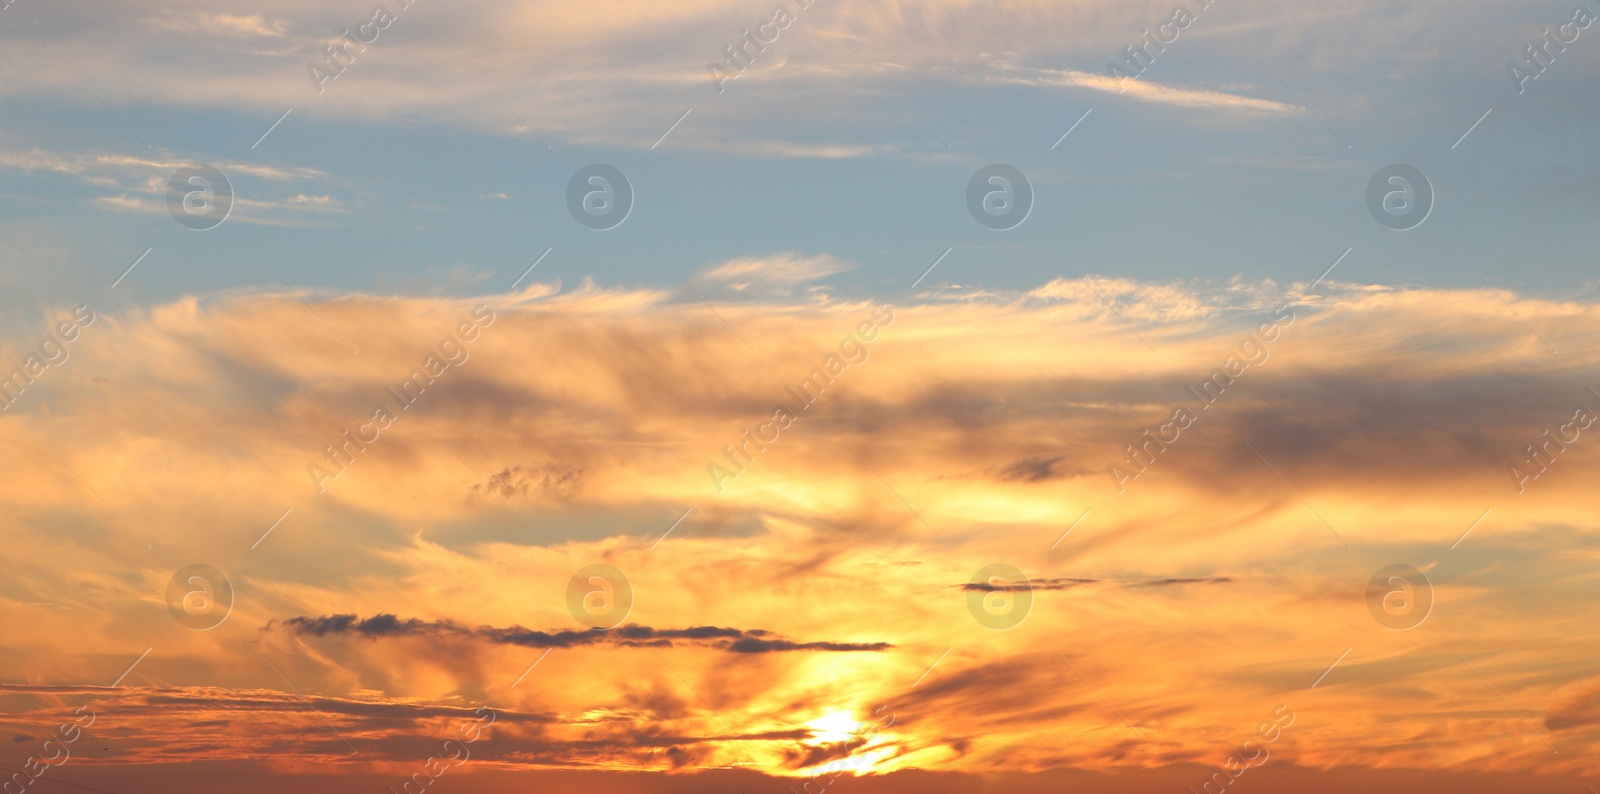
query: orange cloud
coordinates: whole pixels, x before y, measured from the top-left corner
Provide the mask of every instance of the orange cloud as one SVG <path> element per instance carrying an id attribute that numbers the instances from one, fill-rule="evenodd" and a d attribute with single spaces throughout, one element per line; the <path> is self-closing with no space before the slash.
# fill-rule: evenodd
<path id="1" fill-rule="evenodd" d="M 1556 359 L 1493 293 L 1291 285 L 1117 284 L 1099 278 L 1030 292 L 897 302 L 892 331 L 721 495 L 705 479 L 705 464 L 826 355 L 871 306 L 836 300 L 679 303 L 660 293 L 535 285 L 520 293 L 466 298 L 324 297 L 260 293 L 187 299 L 141 312 L 103 312 L 66 361 L 0 417 L 0 496 L 10 508 L 0 658 L 16 685 L 0 692 L 20 734 L 91 698 L 105 698 L 104 750 L 83 765 L 190 761 L 360 763 L 399 780 L 417 770 L 462 712 L 486 704 L 504 716 L 471 752 L 481 770 L 736 770 L 842 787 L 920 769 L 983 777 L 1179 769 L 1187 782 L 1207 779 L 1280 704 L 1300 715 L 1253 778 L 1269 781 L 1278 769 L 1461 770 L 1577 775 L 1599 734 L 1581 626 L 1595 617 L 1597 536 L 1586 500 L 1595 451 L 1576 444 L 1524 495 L 1508 471 L 1529 438 L 1570 414 L 1595 379 L 1594 304 L 1515 299 L 1516 312 L 1566 353 Z M 305 476 L 306 466 L 482 303 L 496 313 L 461 366 L 438 380 L 321 496 Z M 1295 323 L 1124 495 L 1107 472 L 1123 449 L 1285 302 Z M 639 642 L 589 640 L 564 599 L 573 572 L 598 561 L 626 574 Z M 226 621 L 204 633 L 177 624 L 162 596 L 175 570 L 198 561 L 224 570 L 236 595 Z M 1374 620 L 1365 596 L 1373 572 L 1399 561 L 1426 572 L 1434 610 L 1418 628 L 1397 633 Z M 999 561 L 1030 577 L 1027 615 L 1004 632 L 980 623 L 965 598 L 975 571 Z M 115 692 L 82 686 L 111 680 L 150 648 Z M 5 361 L 24 357 L 36 334 L 8 341 Z M 867 735 L 854 730 L 889 713 L 895 721 Z"/>

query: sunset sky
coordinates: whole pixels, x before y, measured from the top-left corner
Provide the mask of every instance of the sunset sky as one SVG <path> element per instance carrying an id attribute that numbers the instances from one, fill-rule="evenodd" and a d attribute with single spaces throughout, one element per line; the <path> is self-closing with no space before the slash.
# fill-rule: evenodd
<path id="1" fill-rule="evenodd" d="M 1490 2 L 1353 4 L 1040 2 L 733 2 L 275 4 L 10 1 L 0 14 L 0 675 L 0 775 L 21 791 L 780 792 L 1586 791 L 1600 782 L 1600 280 L 1597 276 L 1599 5 Z"/>

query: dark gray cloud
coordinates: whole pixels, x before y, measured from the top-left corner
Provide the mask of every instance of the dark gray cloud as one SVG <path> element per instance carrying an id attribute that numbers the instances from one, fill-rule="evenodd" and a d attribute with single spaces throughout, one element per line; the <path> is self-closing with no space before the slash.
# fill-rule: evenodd
<path id="1" fill-rule="evenodd" d="M 1005 481 L 1038 482 L 1083 476 L 1092 472 L 1082 466 L 1065 462 L 1065 456 L 1053 457 L 1027 457 L 1018 459 L 1003 467 L 997 474 L 998 478 Z"/>
<path id="2" fill-rule="evenodd" d="M 554 462 L 549 462 L 542 465 L 514 465 L 490 475 L 486 484 L 473 485 L 471 491 L 472 496 L 495 495 L 508 499 L 529 496 L 531 490 L 562 500 L 574 498 L 583 487 L 586 467 Z"/>
<path id="3" fill-rule="evenodd" d="M 678 629 L 661 629 L 631 624 L 607 630 L 582 630 L 538 631 L 516 626 L 506 628 L 490 627 L 467 628 L 452 621 L 427 621 L 415 618 L 402 619 L 393 614 L 384 613 L 363 619 L 351 613 L 313 617 L 299 616 L 268 625 L 269 630 L 279 625 L 301 636 L 354 636 L 369 639 L 418 636 L 440 639 L 455 638 L 534 648 L 566 648 L 601 645 L 628 647 L 672 647 L 679 643 L 720 649 L 735 653 L 761 653 L 785 651 L 874 652 L 894 647 L 886 642 L 856 643 L 825 641 L 797 642 L 779 637 L 766 630 L 703 626 Z"/>

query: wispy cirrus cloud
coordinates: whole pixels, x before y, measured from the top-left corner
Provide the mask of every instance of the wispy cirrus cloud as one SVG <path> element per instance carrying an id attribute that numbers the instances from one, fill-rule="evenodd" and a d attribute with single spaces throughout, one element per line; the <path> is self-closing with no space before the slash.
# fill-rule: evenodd
<path id="1" fill-rule="evenodd" d="M 735 292 L 760 291 L 767 289 L 787 290 L 837 274 L 855 269 L 856 265 L 827 254 L 807 256 L 793 251 L 774 255 L 739 257 L 705 269 L 698 275 L 701 280 L 720 284 Z"/>
<path id="2" fill-rule="evenodd" d="M 109 177 L 164 180 L 178 170 L 194 163 L 167 153 L 160 156 L 142 156 L 108 153 L 61 152 L 35 147 L 27 150 L 16 149 L 0 151 L 0 166 L 23 171 L 45 171 L 77 176 L 87 179 Z M 286 168 L 245 161 L 214 160 L 210 163 L 229 173 L 245 175 L 275 182 L 289 182 L 307 180 L 328 180 L 330 175 L 317 169 L 305 167 Z"/>
<path id="3" fill-rule="evenodd" d="M 176 172 L 194 163 L 166 153 L 156 156 L 135 156 L 106 153 L 95 154 L 60 152 L 35 148 L 28 150 L 0 151 L 0 169 L 8 168 L 25 173 L 59 174 L 76 180 L 98 194 L 87 199 L 90 205 L 107 211 L 158 214 L 170 212 L 166 204 L 168 182 Z M 276 198 L 258 198 L 236 194 L 240 187 L 235 183 L 230 218 L 239 222 L 270 226 L 305 227 L 326 224 L 328 216 L 349 213 L 351 203 L 329 193 L 303 190 Z M 304 167 L 286 168 L 241 161 L 222 160 L 211 163 L 236 180 L 242 177 L 273 183 L 320 183 L 325 189 L 336 183 L 332 176 L 317 169 Z"/>
<path id="4" fill-rule="evenodd" d="M 185 34 L 197 34 L 248 38 L 253 37 L 282 38 L 289 30 L 287 22 L 280 20 L 268 20 L 259 15 L 239 15 L 224 13 L 191 11 L 183 14 L 171 13 L 146 18 L 144 23 L 153 29 Z"/>
<path id="5" fill-rule="evenodd" d="M 1190 88 L 1143 79 L 1123 78 L 1071 69 L 1024 69 L 1012 66 L 991 79 L 997 82 L 1031 85 L 1082 88 L 1105 93 L 1113 93 L 1141 101 L 1190 109 L 1228 111 L 1258 114 L 1294 114 L 1307 112 L 1303 107 L 1219 90 Z"/>

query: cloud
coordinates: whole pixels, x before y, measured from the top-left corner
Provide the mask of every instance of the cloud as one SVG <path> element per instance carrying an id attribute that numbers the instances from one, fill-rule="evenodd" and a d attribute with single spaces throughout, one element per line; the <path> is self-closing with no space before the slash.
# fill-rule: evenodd
<path id="1" fill-rule="evenodd" d="M 436 639 L 456 638 L 481 640 L 493 643 L 536 648 L 570 648 L 582 646 L 611 645 L 622 647 L 674 647 L 674 640 L 741 653 L 812 650 L 846 652 L 886 650 L 894 646 L 887 643 L 794 642 L 770 637 L 772 632 L 703 626 L 680 629 L 660 629 L 630 624 L 607 630 L 560 630 L 551 632 L 528 630 L 520 627 L 467 629 L 451 621 L 425 621 L 414 618 L 402 620 L 392 614 L 381 614 L 365 619 L 349 614 L 315 617 L 293 617 L 280 623 L 294 633 L 305 636 L 353 635 L 369 639 L 418 636 Z"/>
<path id="2" fill-rule="evenodd" d="M 584 468 L 550 462 L 538 467 L 528 467 L 518 464 L 491 475 L 485 483 L 472 486 L 471 495 L 495 495 L 505 499 L 529 496 L 530 488 L 562 498 L 570 498 L 578 493 L 582 488 Z"/>
<path id="3" fill-rule="evenodd" d="M 1203 578 L 1169 578 L 1130 583 L 1134 587 L 1162 587 L 1191 584 L 1222 584 L 1235 582 L 1232 577 L 1205 577 Z"/>
<path id="4" fill-rule="evenodd" d="M 1568 731 L 1600 724 L 1600 688 L 1590 688 L 1573 696 L 1568 700 L 1555 704 L 1546 712 L 1544 720 L 1545 727 L 1550 731 Z"/>
<path id="5" fill-rule="evenodd" d="M 258 15 L 236 15 L 224 13 L 190 12 L 180 15 L 175 14 L 148 18 L 144 22 L 153 29 L 181 33 L 238 37 L 283 37 L 289 27 L 282 21 L 267 21 Z"/>
<path id="6" fill-rule="evenodd" d="M 1595 396 L 1600 305 L 1489 292 L 1255 282 L 1117 282 L 1093 276 L 1024 291 L 911 297 L 891 308 L 813 295 L 699 300 L 688 293 L 535 283 L 514 294 L 439 296 L 240 290 L 138 309 L 96 305 L 97 319 L 0 414 L 0 498 L 10 509 L 0 664 L 30 684 L 110 683 L 140 657 L 115 697 L 183 699 L 159 706 L 118 700 L 141 719 L 107 723 L 106 757 L 174 761 L 188 751 L 216 759 L 295 753 L 331 762 L 350 752 L 286 691 L 264 706 L 262 691 L 289 679 L 353 742 L 426 758 L 421 735 L 444 725 L 406 710 L 488 703 L 529 718 L 495 737 L 506 764 L 678 770 L 728 766 L 801 777 L 794 764 L 829 757 L 807 726 L 863 719 L 887 705 L 897 723 L 849 755 L 877 775 L 918 767 L 977 775 L 1210 763 L 1281 703 L 1294 708 L 1348 646 L 1355 649 L 1316 686 L 1317 732 L 1289 731 L 1280 750 L 1309 767 L 1574 771 L 1600 739 L 1584 701 L 1595 685 L 1570 627 L 1600 619 L 1600 531 L 1585 507 L 1600 446 L 1585 428 L 1521 494 L 1509 468 Z M 636 594 L 631 627 L 596 635 L 570 627 L 563 588 L 574 572 L 599 561 L 626 572 Z M 225 568 L 239 595 L 226 622 L 209 632 L 180 631 L 159 599 L 178 566 L 198 559 Z M 1392 632 L 1371 618 L 1365 592 L 1374 572 L 1398 560 L 1428 570 L 1439 606 L 1420 632 Z M 1040 591 L 1021 625 L 996 633 L 966 612 L 972 574 L 991 561 L 1015 565 Z M 861 359 L 802 410 L 788 390 L 873 316 L 881 317 Z M 388 392 L 481 310 L 462 357 L 402 408 Z M 1506 744 L 1521 723 L 1448 647 L 1454 644 L 1509 701 L 1547 710 L 1560 758 L 1531 738 Z M 1202 408 L 1191 393 L 1254 338 L 1266 351 Z M 0 375 L 20 367 L 48 329 L 39 326 L 0 340 Z M 751 429 L 745 472 L 718 493 L 708 472 Z M 1108 470 L 1146 442 L 1146 429 L 1170 440 L 1140 452 L 1143 470 L 1120 491 Z M 6 713 L 44 714 L 67 696 L 0 692 Z M 184 749 L 185 719 L 222 723 L 216 748 Z M 320 494 L 307 469 L 344 444 L 342 474 Z M 262 710 L 253 744 L 228 698 Z M 1175 440 L 1163 427 L 1181 405 L 1197 417 Z M 774 438 L 761 428 L 783 404 L 797 417 Z M 395 418 L 373 438 L 375 405 Z M 1528 588 L 1563 593 L 1559 611 Z M 1293 322 L 1261 328 L 1285 304 Z M 1565 352 L 1551 356 L 1523 320 Z"/>
<path id="7" fill-rule="evenodd" d="M 0 152 L 0 166 L 26 171 L 47 171 L 80 176 L 86 178 L 113 175 L 135 178 L 143 182 L 153 178 L 163 182 L 178 170 L 195 163 L 171 156 L 139 156 L 103 153 L 96 154 L 51 151 L 35 147 L 25 151 L 14 149 Z M 220 160 L 209 163 L 228 173 L 246 175 L 276 182 L 325 179 L 329 176 L 324 172 L 308 167 L 285 168 L 241 161 Z"/>
<path id="8" fill-rule="evenodd" d="M 694 138 L 673 141 L 673 148 L 684 148 L 726 155 L 731 154 L 754 159 L 796 159 L 841 160 L 900 154 L 905 147 L 894 143 L 879 144 L 815 143 L 754 137 L 747 135 L 724 136 L 714 132 Z M 621 143 L 614 139 L 611 143 Z"/>
<path id="9" fill-rule="evenodd" d="M 786 290 L 833 275 L 855 269 L 855 265 L 827 254 L 808 256 L 792 252 L 762 257 L 739 257 L 708 268 L 699 274 L 700 279 L 725 285 L 729 289 L 740 292 L 752 290 L 769 289 Z"/>
<path id="10" fill-rule="evenodd" d="M 618 8 L 558 10 L 543 1 L 496 8 L 473 2 L 448 21 L 422 7 L 405 11 L 322 92 L 307 70 L 346 27 L 353 30 L 366 16 L 341 17 L 316 4 L 296 2 L 275 6 L 271 15 L 224 13 L 143 1 L 95 10 L 35 3 L 28 11 L 59 35 L 54 46 L 106 96 L 131 102 L 262 115 L 269 121 L 291 106 L 299 120 L 320 117 L 381 123 L 417 118 L 532 139 L 531 133 L 481 92 L 461 88 L 478 80 L 441 41 L 472 41 L 468 62 L 547 138 L 575 145 L 602 143 L 641 150 L 652 148 L 687 106 L 699 108 L 663 145 L 754 158 L 833 160 L 880 156 L 930 156 L 893 132 L 861 140 L 861 120 L 876 114 L 886 92 L 840 43 L 852 40 L 897 89 L 949 94 L 996 82 L 1036 88 L 1041 99 L 1068 87 L 1101 93 L 1124 90 L 1110 77 L 1072 68 L 1015 67 L 1011 64 L 1100 64 L 1151 22 L 1145 10 L 1099 0 L 1068 5 L 1030 0 L 997 11 L 960 0 L 921 5 L 914 10 L 883 4 L 843 5 L 805 11 L 722 93 L 706 69 L 748 28 L 766 19 L 730 0 L 701 0 L 660 8 L 632 1 Z M 1300 107 L 1248 96 L 1232 89 L 1184 87 L 1128 80 L 1124 96 L 1163 107 L 1256 115 L 1300 113 Z M 34 97 L 82 88 L 53 58 L 15 65 L 2 90 L 13 96 Z M 1185 34 L 1181 48 L 1228 65 L 1201 36 L 1218 21 L 1206 17 Z M 1349 27 L 1322 33 L 1348 50 L 1372 55 L 1393 50 L 1355 37 L 1335 36 Z M 1270 8 L 1282 28 L 1309 14 Z M 152 58 L 176 34 L 187 46 Z M 732 114 L 726 93 L 751 104 Z M 438 35 L 419 37 L 403 32 L 427 26 Z M 1306 46 L 1313 56 L 1332 48 Z"/>
<path id="11" fill-rule="evenodd" d="M 1006 465 L 996 475 L 1000 480 L 1036 482 L 1087 475 L 1090 471 L 1082 467 L 1064 463 L 1066 456 L 1059 455 L 1050 458 L 1036 457 L 1021 458 Z"/>
<path id="12" fill-rule="evenodd" d="M 976 592 L 1013 592 L 1067 590 L 1089 585 L 1104 584 L 1133 588 L 1154 587 L 1164 587 L 1189 584 L 1218 584 L 1230 583 L 1235 580 L 1230 577 L 1176 578 L 1113 581 L 1098 579 L 1068 578 L 1054 578 L 1045 577 L 1012 584 L 999 585 L 988 582 L 970 582 L 957 586 L 964 590 Z"/>
<path id="13" fill-rule="evenodd" d="M 1090 306 L 1105 306 L 1125 317 L 1148 320 L 1177 321 L 1198 319 L 1213 316 L 1226 304 L 1220 302 L 1237 303 L 1216 287 L 1198 284 L 1139 282 L 1131 279 L 1090 274 L 1080 278 L 1057 278 L 1028 292 L 1029 296 L 1038 299 Z"/>
<path id="14" fill-rule="evenodd" d="M 267 226 L 290 227 L 312 227 L 320 224 L 315 218 L 298 218 L 273 216 L 275 210 L 306 210 L 308 203 L 314 205 L 317 213 L 341 213 L 346 211 L 329 202 L 309 202 L 294 198 L 284 201 L 261 201 L 235 197 L 233 201 L 234 211 L 229 213 L 228 219 L 236 222 Z M 124 194 L 91 198 L 89 203 L 93 206 L 112 211 L 159 215 L 171 212 L 164 197 L 131 196 Z"/>
<path id="15" fill-rule="evenodd" d="M 158 156 L 64 153 L 35 148 L 28 150 L 0 151 L 0 169 L 9 168 L 24 172 L 46 172 L 72 177 L 98 194 L 89 198 L 89 205 L 110 211 L 161 214 L 169 212 L 166 202 L 169 181 L 180 169 L 196 164 L 164 153 Z M 278 198 L 254 198 L 240 195 L 241 185 L 233 182 L 233 207 L 228 220 L 268 226 L 312 226 L 332 215 L 349 213 L 348 203 L 330 194 L 301 191 Z M 307 167 L 286 168 L 243 162 L 220 160 L 209 163 L 234 180 L 245 177 L 273 183 L 314 182 L 328 183 L 333 180 L 327 173 Z"/>
<path id="16" fill-rule="evenodd" d="M 1019 71 L 1015 74 L 1005 73 L 995 81 L 1032 85 L 1072 87 L 1117 94 L 1141 101 L 1190 109 L 1231 111 L 1255 114 L 1295 114 L 1305 112 L 1300 106 L 1215 90 L 1186 88 L 1135 78 L 1121 78 L 1072 69 Z"/>
<path id="17" fill-rule="evenodd" d="M 1103 580 L 1092 579 L 1052 578 L 1045 577 L 1022 584 L 1001 586 L 988 583 L 967 583 L 962 588 L 971 591 L 989 592 L 1018 591 L 1033 589 L 1044 590 L 1065 590 L 1087 585 L 1099 583 Z"/>

